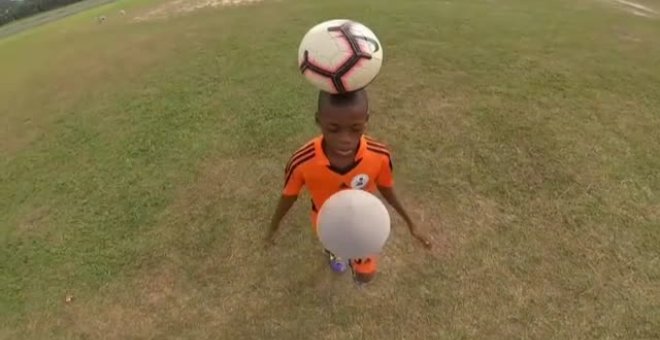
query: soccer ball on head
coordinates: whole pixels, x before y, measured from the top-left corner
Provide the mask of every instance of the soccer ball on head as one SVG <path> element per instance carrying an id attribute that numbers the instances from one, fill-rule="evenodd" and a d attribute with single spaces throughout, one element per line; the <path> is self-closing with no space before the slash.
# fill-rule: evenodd
<path id="1" fill-rule="evenodd" d="M 381 68 L 383 57 L 383 50 L 379 40 L 369 28 L 360 23 L 344 19 L 337 19 L 323 22 L 312 27 L 304 36 L 299 46 L 298 63 L 301 72 L 309 82 L 321 90 L 333 94 L 345 93 L 354 91 L 365 87 L 375 79 Z"/>

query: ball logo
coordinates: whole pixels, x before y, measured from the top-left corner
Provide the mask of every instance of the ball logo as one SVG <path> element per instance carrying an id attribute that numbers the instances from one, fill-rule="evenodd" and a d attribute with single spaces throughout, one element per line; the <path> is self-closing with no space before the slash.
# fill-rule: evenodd
<path id="1" fill-rule="evenodd" d="M 365 189 L 369 181 L 369 176 L 366 174 L 360 174 L 352 178 L 351 185 L 352 189 Z"/>
<path id="2" fill-rule="evenodd" d="M 370 37 L 360 35 L 356 35 L 353 37 L 358 40 L 362 40 L 368 43 L 370 47 L 372 53 L 379 51 L 380 47 L 379 42 L 374 39 Z"/>

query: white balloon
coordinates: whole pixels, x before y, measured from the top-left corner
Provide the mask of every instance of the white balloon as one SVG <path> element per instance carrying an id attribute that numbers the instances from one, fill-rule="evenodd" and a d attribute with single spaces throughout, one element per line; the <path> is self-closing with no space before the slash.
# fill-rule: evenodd
<path id="1" fill-rule="evenodd" d="M 342 258 L 362 258 L 379 254 L 384 246 L 390 234 L 391 224 L 388 210 L 378 197 L 364 190 L 349 189 L 338 192 L 329 198 L 320 209 L 317 222 L 318 228 L 318 237 L 327 250 Z"/>

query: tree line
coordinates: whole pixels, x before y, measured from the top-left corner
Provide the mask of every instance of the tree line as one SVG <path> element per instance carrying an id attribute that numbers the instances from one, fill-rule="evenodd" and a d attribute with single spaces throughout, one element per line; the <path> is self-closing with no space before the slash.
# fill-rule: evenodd
<path id="1" fill-rule="evenodd" d="M 8 23 L 17 20 L 43 12 L 47 11 L 73 3 L 78 2 L 83 0 L 0 0 L 0 26 Z"/>

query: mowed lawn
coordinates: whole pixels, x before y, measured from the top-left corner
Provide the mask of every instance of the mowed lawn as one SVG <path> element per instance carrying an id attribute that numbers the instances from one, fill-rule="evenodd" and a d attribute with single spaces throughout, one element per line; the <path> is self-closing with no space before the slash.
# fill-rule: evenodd
<path id="1" fill-rule="evenodd" d="M 0 41 L 0 339 L 140 339 L 660 339 L 660 18 L 636 16 L 614 2 L 590 0 L 356 1 L 272 1 L 247 6 L 207 9 L 156 21 L 132 22 L 132 18 L 159 3 L 113 3 Z M 347 276 L 330 274 L 308 224 L 309 201 L 303 197 L 283 226 L 275 247 L 265 250 L 262 241 L 283 180 L 283 168 L 291 152 L 317 133 L 313 121 L 316 93 L 296 71 L 297 46 L 306 29 L 323 20 L 343 17 L 361 21 L 373 29 L 384 44 L 385 64 L 379 77 L 369 88 L 372 114 L 369 133 L 391 144 L 399 192 L 420 226 L 434 240 L 435 248 L 427 252 L 413 242 L 398 217 L 376 281 L 365 289 L 357 289 Z M 100 26 L 93 19 L 105 13 L 109 19 Z M 121 7 L 130 9 L 124 18 L 116 14 Z M 660 12 L 660 3 L 645 2 Z"/>

